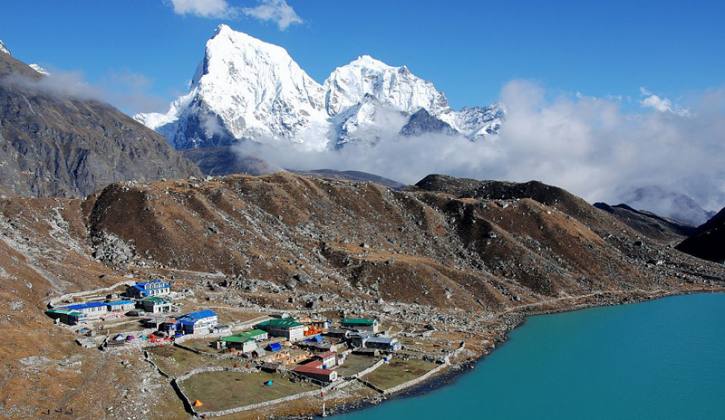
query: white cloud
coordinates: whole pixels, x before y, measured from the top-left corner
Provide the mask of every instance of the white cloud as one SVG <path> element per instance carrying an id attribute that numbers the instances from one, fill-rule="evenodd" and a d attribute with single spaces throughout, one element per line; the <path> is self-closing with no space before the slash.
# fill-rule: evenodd
<path id="1" fill-rule="evenodd" d="M 678 106 L 674 106 L 670 99 L 661 97 L 655 94 L 643 87 L 641 87 L 640 92 L 643 98 L 639 103 L 644 107 L 651 108 L 664 113 L 671 113 L 683 116 L 689 115 L 689 110 Z"/>
<path id="2" fill-rule="evenodd" d="M 49 75 L 38 79 L 33 79 L 17 74 L 10 75 L 0 80 L 0 83 L 32 92 L 79 99 L 99 99 L 103 96 L 101 90 L 87 82 L 81 72 L 73 71 L 64 71 L 54 70 Z"/>
<path id="3" fill-rule="evenodd" d="M 128 71 L 116 71 L 105 74 L 97 83 L 88 82 L 80 71 L 65 71 L 57 69 L 51 69 L 43 78 L 33 79 L 16 74 L 0 79 L 0 83 L 35 93 L 48 95 L 61 98 L 67 98 L 85 100 L 94 100 L 109 103 L 127 113 L 148 112 L 162 107 L 167 103 L 167 99 L 150 94 L 151 81 L 143 75 Z"/>
<path id="4" fill-rule="evenodd" d="M 183 15 L 192 15 L 205 18 L 228 19 L 234 19 L 242 15 L 266 22 L 272 22 L 276 24 L 280 30 L 284 30 L 294 24 L 300 24 L 304 21 L 289 4 L 284 0 L 258 0 L 258 4 L 253 7 L 236 7 L 229 4 L 227 0 L 168 0 L 176 14 Z"/>
<path id="5" fill-rule="evenodd" d="M 181 15 L 193 15 L 208 18 L 228 18 L 234 14 L 234 9 L 230 7 L 226 0 L 170 0 L 175 13 Z"/>
<path id="6" fill-rule="evenodd" d="M 433 135 L 410 138 L 395 135 L 398 127 L 376 132 L 381 138 L 376 146 L 351 143 L 339 150 L 313 151 L 287 144 L 265 147 L 247 143 L 240 146 L 241 153 L 260 157 L 279 167 L 302 169 L 319 169 L 362 170 L 413 184 L 429 173 L 441 173 L 472 178 L 523 181 L 534 179 L 562 187 L 590 201 L 621 202 L 635 188 L 660 185 L 670 191 L 688 194 L 709 211 L 725 206 L 725 89 L 703 92 L 689 104 L 693 112 L 687 116 L 658 111 L 628 112 L 618 100 L 577 95 L 564 95 L 553 98 L 541 86 L 524 81 L 512 81 L 502 89 L 500 100 L 509 112 L 498 137 L 474 143 L 464 139 Z"/>
<path id="7" fill-rule="evenodd" d="M 280 30 L 286 30 L 290 25 L 303 23 L 302 19 L 288 3 L 284 0 L 260 0 L 259 4 L 255 7 L 243 8 L 242 12 L 246 15 L 264 21 L 271 21 L 277 24 Z"/>

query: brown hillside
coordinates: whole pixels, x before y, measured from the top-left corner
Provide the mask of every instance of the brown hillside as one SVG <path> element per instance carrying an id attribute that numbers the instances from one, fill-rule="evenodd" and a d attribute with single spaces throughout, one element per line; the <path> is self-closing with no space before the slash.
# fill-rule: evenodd
<path id="1" fill-rule="evenodd" d="M 176 281 L 175 287 L 193 289 L 199 304 L 213 307 L 299 310 L 310 306 L 315 311 L 372 311 L 382 318 L 465 332 L 473 343 L 496 330 L 495 317 L 511 312 L 573 308 L 575 302 L 609 303 L 656 294 L 717 287 L 725 276 L 722 266 L 693 258 L 646 238 L 608 214 L 559 189 L 541 184 L 485 184 L 485 190 L 471 181 L 436 179 L 437 187 L 397 192 L 376 184 L 325 179 L 280 173 L 261 177 L 235 176 L 199 181 L 195 179 L 149 183 L 119 182 L 85 199 L 0 199 L 0 296 L 7 304 L 0 307 L 0 352 L 2 364 L 0 404 L 11 417 L 37 417 L 50 408 L 73 407 L 78 418 L 104 412 L 110 417 L 153 416 L 154 404 L 150 404 L 146 388 L 158 386 L 161 405 L 179 403 L 168 386 L 139 355 L 114 355 L 75 346 L 72 333 L 54 325 L 43 313 L 48 299 L 68 292 L 109 285 L 125 279 L 159 276 Z M 474 188 L 463 189 L 448 187 L 463 182 Z"/>

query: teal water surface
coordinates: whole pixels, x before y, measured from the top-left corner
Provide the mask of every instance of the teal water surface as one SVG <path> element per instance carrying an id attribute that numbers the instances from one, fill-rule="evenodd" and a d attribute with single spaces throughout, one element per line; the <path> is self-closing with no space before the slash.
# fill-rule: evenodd
<path id="1" fill-rule="evenodd" d="M 446 419 L 450 418 L 517 419 L 725 419 L 725 294 L 699 294 L 673 297 L 643 303 L 591 309 L 529 318 L 524 325 L 511 333 L 509 341 L 452 383 L 427 393 L 407 398 L 396 398 L 374 407 L 352 412 L 336 417 L 341 420 L 366 419 Z"/>

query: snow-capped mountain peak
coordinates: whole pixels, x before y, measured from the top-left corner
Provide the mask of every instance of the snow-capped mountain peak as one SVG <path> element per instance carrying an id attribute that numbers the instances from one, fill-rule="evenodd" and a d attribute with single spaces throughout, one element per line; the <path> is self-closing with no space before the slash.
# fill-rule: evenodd
<path id="1" fill-rule="evenodd" d="M 9 55 L 12 55 L 10 51 L 3 42 L 4 41 L 0 40 L 0 52 L 2 52 Z"/>
<path id="2" fill-rule="evenodd" d="M 360 141 L 373 144 L 400 133 L 412 136 L 423 134 L 426 126 L 436 128 L 438 134 L 461 135 L 474 141 L 495 134 L 504 116 L 503 108 L 497 106 L 467 108 L 458 112 L 451 109 L 445 96 L 430 82 L 415 75 L 405 66 L 394 67 L 367 55 L 360 56 L 351 62 L 334 70 L 322 85 L 314 80 L 295 62 L 284 48 L 262 41 L 244 33 L 235 31 L 227 25 L 219 25 L 213 36 L 207 41 L 204 55 L 192 79 L 189 92 L 174 101 L 166 113 L 138 114 L 135 119 L 166 136 L 175 147 L 181 149 L 225 145 L 244 140 L 266 143 L 290 142 L 303 144 L 308 149 L 320 150 Z M 414 116 L 415 120 L 406 130 L 400 131 Z"/>
<path id="3" fill-rule="evenodd" d="M 37 64 L 33 64 L 35 63 L 27 65 L 38 73 L 44 76 L 48 76 L 51 74 L 45 68 Z"/>
<path id="4" fill-rule="evenodd" d="M 244 33 L 234 31 L 228 25 L 220 25 L 215 34 L 206 44 L 205 56 L 192 81 L 190 93 L 176 100 L 166 114 L 141 114 L 136 119 L 169 136 L 177 148 L 188 148 L 202 145 L 210 137 L 219 139 L 213 143 L 224 143 L 223 136 L 231 136 L 233 140 L 248 139 L 263 142 L 282 140 L 297 141 L 302 131 L 312 126 L 325 125 L 327 117 L 323 104 L 324 92 L 322 86 L 307 75 L 283 48 L 264 42 Z"/>
<path id="5" fill-rule="evenodd" d="M 414 75 L 405 66 L 395 67 L 386 64 L 368 55 L 363 55 L 344 66 L 335 69 L 325 82 L 324 86 L 326 91 L 325 103 L 327 111 L 330 115 L 335 115 L 347 108 L 353 106 L 361 100 L 366 94 L 374 97 L 380 102 L 391 106 L 407 113 L 413 113 L 422 107 L 433 113 L 437 113 L 449 107 L 444 95 L 435 88 L 433 84 Z"/>

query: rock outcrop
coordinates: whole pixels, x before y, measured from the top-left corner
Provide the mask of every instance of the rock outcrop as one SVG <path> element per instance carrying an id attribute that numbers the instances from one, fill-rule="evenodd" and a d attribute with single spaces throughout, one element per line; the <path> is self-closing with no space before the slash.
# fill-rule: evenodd
<path id="1" fill-rule="evenodd" d="M 692 235 L 677 246 L 677 249 L 700 258 L 721 263 L 725 263 L 725 209 L 723 209 L 706 223 L 696 229 Z"/>
<path id="2" fill-rule="evenodd" d="M 163 137 L 125 115 L 111 106 L 72 91 L 50 76 L 46 76 L 14 58 L 6 52 L 0 51 L 0 176 L 4 193 L 34 196 L 85 196 L 113 182 L 135 179 L 145 181 L 163 178 L 178 178 L 199 174 L 195 165 L 177 154 L 167 143 Z"/>

